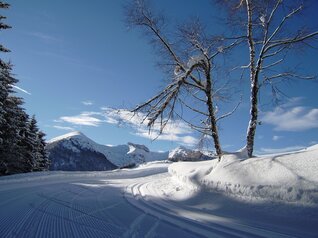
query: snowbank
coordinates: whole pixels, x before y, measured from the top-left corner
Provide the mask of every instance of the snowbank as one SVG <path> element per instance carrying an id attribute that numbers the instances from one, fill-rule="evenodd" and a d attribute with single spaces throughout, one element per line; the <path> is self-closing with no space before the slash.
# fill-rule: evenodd
<path id="1" fill-rule="evenodd" d="M 175 163 L 169 166 L 169 173 L 176 179 L 181 182 L 186 186 L 196 190 L 211 190 L 220 192 L 241 199 L 258 200 L 262 199 L 271 201 L 294 202 L 306 205 L 318 205 L 318 145 L 303 150 L 287 154 L 271 155 L 248 159 L 245 159 L 245 155 L 243 151 L 237 153 L 224 155 L 220 164 L 217 160 L 197 162 L 183 162 Z"/>

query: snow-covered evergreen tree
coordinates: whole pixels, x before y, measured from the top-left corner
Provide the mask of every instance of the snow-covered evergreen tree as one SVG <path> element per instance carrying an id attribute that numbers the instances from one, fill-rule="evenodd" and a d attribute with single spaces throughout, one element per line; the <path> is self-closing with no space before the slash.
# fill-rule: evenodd
<path id="1" fill-rule="evenodd" d="M 49 169 L 50 162 L 48 158 L 49 156 L 49 155 L 46 149 L 45 133 L 44 133 L 41 131 L 40 131 L 37 133 L 38 137 L 38 152 L 39 152 L 41 156 L 39 160 L 37 161 L 38 165 L 38 170 L 45 171 Z"/>
<path id="2" fill-rule="evenodd" d="M 7 96 L 7 91 L 5 85 L 6 76 L 5 74 L 10 66 L 6 63 L 0 58 L 0 127 L 4 122 L 4 116 L 3 118 L 4 112 L 4 107 L 3 102 L 4 100 Z M 2 22 L 3 19 L 6 19 L 6 17 L 0 14 L 0 30 L 1 30 L 9 28 L 11 27 Z M 5 48 L 1 43 L 0 46 L 0 53 L 10 52 L 9 51 L 9 50 Z M 3 8 L 8 8 L 8 4 L 4 3 L 0 1 L 0 9 Z M 0 145 L 2 144 L 3 138 L 2 131 L 0 131 Z M 1 164 L 0 166 L 1 168 Z"/>
<path id="3" fill-rule="evenodd" d="M 10 64 L 6 62 L 0 58 L 0 175 L 8 173 L 8 157 L 5 157 L 5 153 L 10 150 L 10 153 L 12 148 L 5 147 L 9 140 L 6 139 L 7 133 L 7 129 L 6 112 L 6 106 L 7 100 L 9 93 L 12 88 L 11 83 L 16 83 L 12 77 L 10 77 L 10 72 L 11 68 Z M 11 28 L 7 24 L 3 23 L 3 19 L 7 19 L 0 14 L 0 30 Z M 9 50 L 5 48 L 1 43 L 0 46 L 0 53 L 5 53 L 9 51 Z M 9 5 L 0 1 L 0 9 L 8 8 Z M 9 155 L 13 154 L 13 150 L 11 154 Z"/>
<path id="4" fill-rule="evenodd" d="M 40 131 L 37 125 L 37 122 L 34 115 L 33 115 L 29 123 L 29 137 L 28 139 L 33 148 L 32 151 L 33 158 L 34 162 L 33 171 L 38 171 L 47 170 L 49 165 L 48 156 L 48 155 L 45 148 L 46 144 L 45 139 L 44 140 L 45 135 L 44 133 Z"/>
<path id="5" fill-rule="evenodd" d="M 12 86 L 18 83 L 17 79 L 13 77 L 11 72 L 12 68 L 12 64 L 0 58 L 0 175 L 4 175 L 25 172 L 44 170 L 46 170 L 48 166 L 47 157 L 45 147 L 44 134 L 40 132 L 37 126 L 37 123 L 34 117 L 30 120 L 28 115 L 25 111 L 22 106 L 24 102 L 22 98 L 16 96 Z M 1 21 L 6 18 L 0 14 L 0 30 L 9 28 L 11 27 Z M 0 44 L 0 53 L 5 53 L 10 51 Z M 9 4 L 4 3 L 0 0 L 0 8 L 8 8 Z"/>

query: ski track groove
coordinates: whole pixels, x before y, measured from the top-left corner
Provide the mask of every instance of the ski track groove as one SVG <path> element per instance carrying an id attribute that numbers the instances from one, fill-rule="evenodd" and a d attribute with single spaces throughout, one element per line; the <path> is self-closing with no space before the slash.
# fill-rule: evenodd
<path id="1" fill-rule="evenodd" d="M 121 173 L 108 174 L 107 176 L 68 180 L 48 185 L 41 185 L 22 187 L 16 186 L 11 190 L 5 187 L 0 191 L 0 195 L 5 194 L 5 199 L 0 204 L 0 210 L 5 212 L 6 216 L 0 215 L 0 238 L 63 238 L 80 237 L 95 238 L 142 237 L 146 238 L 169 235 L 171 230 L 178 237 L 230 237 L 234 238 L 249 237 L 292 237 L 277 232 L 260 228 L 233 221 L 223 223 L 222 220 L 205 220 L 200 222 L 201 217 L 195 219 L 178 214 L 178 210 L 182 212 L 188 209 L 186 205 L 171 203 L 156 186 L 156 181 L 167 176 L 167 172 L 140 173 L 130 174 L 125 171 Z M 108 183 L 118 179 L 119 189 L 124 188 L 119 200 L 117 187 L 112 190 L 108 189 Z M 197 212 L 200 210 L 189 208 L 188 212 Z M 108 195 L 115 190 L 116 195 Z M 90 186 L 90 183 L 101 186 Z M 9 209 L 14 207 L 14 213 Z M 124 215 L 129 210 L 129 216 Z"/>
<path id="2" fill-rule="evenodd" d="M 160 219 L 164 220 L 169 223 L 173 224 L 180 227 L 182 229 L 188 230 L 188 231 L 201 236 L 208 237 L 205 233 L 211 233 L 212 237 L 228 237 L 230 236 L 234 238 L 236 237 L 237 238 L 242 237 L 236 235 L 220 231 L 221 230 L 215 230 L 202 224 L 196 223 L 195 221 L 188 219 L 182 217 L 181 220 L 178 216 L 168 213 L 166 208 L 160 206 L 144 199 L 139 190 L 142 185 L 143 184 L 134 184 L 131 189 L 131 191 L 133 195 L 132 199 L 136 199 L 140 204 L 142 208 L 141 209 L 145 208 L 149 208 L 147 210 L 151 212 L 151 210 L 155 211 L 155 217 L 156 216 Z M 198 228 L 204 230 L 202 231 L 193 231 L 193 228 Z M 176 220 L 181 221 L 177 224 L 174 224 L 173 221 Z M 190 226 L 194 226 L 195 227 L 190 227 Z"/>
<path id="3" fill-rule="evenodd" d="M 240 233 L 244 238 L 246 233 L 249 236 L 256 237 L 271 237 L 269 238 L 276 237 L 295 237 L 290 235 L 286 235 L 282 233 L 278 233 L 274 231 L 266 230 L 263 229 L 256 226 L 250 227 L 252 226 L 238 223 L 234 225 L 238 225 L 242 227 L 238 228 L 232 228 L 228 226 L 219 224 L 217 222 L 217 228 L 221 228 L 221 230 L 229 231 L 233 230 L 236 233 Z M 156 197 L 159 197 L 161 201 L 160 200 L 161 206 L 159 203 L 155 202 L 153 204 L 163 210 L 176 208 L 176 206 L 172 204 L 163 197 L 159 192 L 153 185 L 153 182 L 148 182 L 141 185 L 139 190 L 137 191 L 141 194 L 144 194 L 141 190 L 142 186 L 146 188 L 146 190 L 151 191 L 151 194 L 156 194 Z M 251 228 L 257 231 L 257 234 L 250 231 Z M 201 222 L 194 219 L 189 219 L 185 218 L 185 219 L 190 220 L 192 220 L 196 222 Z M 186 208 L 190 211 L 195 211 L 195 209 L 189 209 L 189 207 Z M 265 233 L 263 232 L 267 233 L 265 236 L 260 234 Z M 246 227 L 248 231 L 246 232 Z"/>
<path id="4" fill-rule="evenodd" d="M 138 228 L 140 227 L 138 227 L 142 222 L 145 219 L 146 215 L 145 213 L 141 213 L 143 214 L 139 215 L 129 227 L 126 232 L 122 235 L 124 237 L 122 238 L 136 237 L 134 236 L 138 235 Z"/>
<path id="5" fill-rule="evenodd" d="M 192 222 L 201 227 L 201 226 L 208 230 L 213 230 L 214 228 L 218 234 L 219 231 L 221 235 L 223 234 L 227 236 L 236 237 L 262 237 L 255 234 L 246 233 L 246 232 L 234 229 L 228 228 L 230 227 L 223 226 L 219 224 L 217 225 L 218 227 L 217 228 L 211 227 L 205 224 L 190 218 L 182 217 L 186 222 Z M 151 205 L 150 206 L 159 210 L 164 211 L 170 210 L 171 206 L 165 206 L 158 203 L 147 200 Z M 148 190 L 148 187 L 151 182 L 146 182 L 148 183 L 140 184 L 141 185 L 137 187 L 137 193 L 141 194 L 142 198 L 146 197 L 141 190 L 141 188 L 145 186 Z M 176 216 L 178 215 L 175 215 L 170 212 L 169 211 L 169 215 L 177 217 Z M 156 189 L 151 189 L 158 195 L 159 195 Z"/>
<path id="6" fill-rule="evenodd" d="M 16 231 L 11 231 L 13 230 L 12 227 L 10 227 L 11 224 L 15 224 L 14 228 L 15 227 L 17 226 L 17 221 L 15 216 L 16 216 L 15 214 L 11 214 L 8 216 L 4 216 L 2 220 L 1 219 L 2 229 L 0 229 L 0 235 L 1 233 L 4 237 L 8 237 L 11 234 L 16 234 Z M 29 207 L 25 210 L 27 211 L 19 210 L 18 215 L 18 221 L 20 222 L 23 217 L 19 214 L 23 214 L 23 212 L 27 213 L 24 215 L 26 215 L 32 211 L 32 208 Z M 4 211 L 1 208 L 2 212 Z"/>
<path id="7" fill-rule="evenodd" d="M 107 190 L 105 189 L 101 189 L 101 191 L 96 198 L 96 202 L 98 205 L 98 209 L 89 213 L 92 215 L 96 215 L 98 214 L 104 218 L 112 221 L 119 227 L 123 227 L 124 224 L 120 222 L 117 218 L 111 215 L 111 211 L 110 213 L 109 210 L 117 207 L 123 204 L 123 201 L 118 202 L 118 201 L 115 202 L 111 204 L 105 203 L 105 193 L 107 193 Z"/>
<path id="8" fill-rule="evenodd" d="M 155 207 L 149 203 L 149 201 L 144 200 L 141 196 L 137 198 L 133 196 L 132 199 L 137 200 L 137 205 L 135 204 L 138 208 L 151 215 L 158 219 L 159 223 L 158 226 L 160 226 L 165 223 L 168 224 L 173 227 L 177 227 L 180 229 L 178 230 L 186 231 L 186 234 L 189 235 L 197 237 L 206 237 L 205 235 L 199 234 L 201 233 L 193 230 L 193 225 L 191 228 L 191 221 L 185 221 L 187 220 L 182 221 L 182 217 L 180 220 L 180 217 L 167 213 L 166 208 L 165 210 L 161 210 Z M 220 237 L 215 235 L 217 234 L 213 234 L 213 237 Z M 140 204 L 142 208 L 140 208 Z M 143 209 L 146 208 L 146 210 Z"/>
<path id="9" fill-rule="evenodd" d="M 24 235 L 25 234 L 22 234 L 18 236 L 25 237 L 29 236 L 29 234 L 33 234 L 37 232 L 38 228 L 42 226 L 38 223 L 41 223 L 42 220 L 45 215 L 44 213 L 40 212 L 39 212 L 36 208 L 32 214 L 23 225 L 23 230 L 28 232 Z M 42 209 L 46 209 L 49 205 L 50 204 L 46 203 L 42 205 Z"/>
<path id="10" fill-rule="evenodd" d="M 296 237 L 289 234 L 288 235 L 286 234 L 270 230 L 266 230 L 256 225 L 251 226 L 244 224 L 234 222 L 234 223 L 230 225 L 234 228 L 228 227 L 230 226 L 222 225 L 217 223 L 218 228 L 221 228 L 221 230 L 229 231 L 234 230 L 235 234 L 240 233 L 245 237 L 246 235 L 254 237 L 271 237 L 269 238 L 278 237 Z M 176 206 L 174 205 L 163 197 L 154 186 L 150 186 L 154 183 L 152 180 L 151 182 L 143 183 L 140 187 L 138 191 L 141 195 L 142 194 L 141 187 L 146 187 L 147 190 L 152 192 L 152 194 L 155 193 L 157 197 L 161 198 L 160 199 L 160 204 L 156 202 L 154 202 L 155 206 L 157 206 L 164 210 L 176 208 Z M 197 222 L 200 222 L 193 219 L 189 219 L 185 218 L 185 219 L 190 220 Z M 188 207 L 186 208 L 190 211 L 194 211 L 196 209 L 189 209 Z M 235 227 L 239 226 L 239 228 L 235 228 Z"/>
<path id="11" fill-rule="evenodd" d="M 28 220 L 32 220 L 35 217 L 38 210 L 43 208 L 46 206 L 48 206 L 49 202 L 48 200 L 43 200 L 40 204 L 35 207 L 31 204 L 26 212 L 22 210 L 17 217 L 16 214 L 14 214 L 15 220 L 18 216 L 19 218 L 18 222 L 16 219 L 14 223 L 13 221 L 14 226 L 10 228 L 11 222 L 8 224 L 7 224 L 11 231 L 7 231 L 10 232 L 6 234 L 4 233 L 3 232 L 3 237 L 11 237 L 9 236 L 16 237 L 29 237 L 22 234 L 24 233 L 27 234 L 30 232 L 28 228 L 29 227 L 26 227 Z M 61 192 L 57 192 L 57 194 L 59 193 Z M 29 195 L 31 194 L 26 194 Z M 21 217 L 20 215 L 21 213 Z"/>
<path id="12" fill-rule="evenodd" d="M 35 233 L 34 237 L 41 237 L 41 235 L 46 235 L 44 236 L 48 237 L 48 233 L 47 235 L 46 232 L 48 229 L 47 227 L 49 222 L 48 221 L 49 216 L 47 214 L 43 213 L 42 213 L 43 215 L 42 220 L 41 218 L 38 226 L 38 228 Z"/>
<path id="13" fill-rule="evenodd" d="M 98 210 L 100 207 L 95 208 L 94 205 L 97 203 L 88 203 L 93 205 L 93 207 L 84 206 L 80 200 L 77 202 L 78 198 L 83 197 L 89 197 L 84 193 L 91 193 L 90 189 L 82 189 L 84 188 L 79 186 L 76 188 L 80 190 L 72 198 L 68 200 L 71 202 L 63 202 L 64 206 L 69 208 L 68 213 L 69 219 L 81 222 L 79 223 L 85 224 L 90 228 L 86 231 L 89 237 L 97 237 L 110 235 L 118 235 L 121 227 L 117 227 L 101 218 L 91 214 L 89 211 L 92 210 Z M 93 198 L 96 200 L 96 195 L 94 194 Z M 101 232 L 104 234 L 97 234 Z"/>
<path id="14" fill-rule="evenodd" d="M 129 193 L 129 191 L 127 194 L 127 188 L 132 188 L 139 185 L 140 184 L 131 184 L 126 187 L 126 192 L 124 195 L 124 197 L 127 201 L 129 203 L 133 206 L 142 211 L 148 215 L 153 217 L 158 220 L 158 224 L 154 224 L 150 229 L 151 233 L 154 233 L 155 229 L 161 224 L 165 223 L 168 224 L 172 227 L 179 227 L 182 231 L 186 230 L 188 233 L 193 235 L 196 237 L 205 237 L 191 230 L 191 228 L 185 226 L 181 226 L 170 219 L 164 218 L 164 216 L 166 216 L 172 218 L 172 220 L 176 220 L 174 216 L 165 213 L 149 205 L 142 199 L 137 198 L 137 196 L 133 195 L 133 192 Z M 152 212 L 151 209 L 155 209 Z M 159 213 L 159 215 L 156 214 Z M 144 209 L 147 208 L 149 209 Z M 215 237 L 217 236 L 212 236 Z"/>
<path id="15" fill-rule="evenodd" d="M 118 236 L 121 232 L 122 228 L 111 223 L 99 217 L 96 213 L 105 208 L 101 208 L 100 204 L 97 199 L 100 195 L 100 193 L 97 194 L 93 193 L 94 202 L 92 203 L 88 203 L 93 205 L 93 207 L 88 207 L 84 208 L 83 206 L 80 206 L 80 202 L 76 203 L 76 201 L 82 196 L 86 198 L 85 193 L 89 192 L 93 192 L 89 189 L 85 189 L 81 186 L 78 187 L 82 189 L 82 190 L 75 196 L 70 200 L 71 214 L 70 212 L 71 216 L 74 220 L 80 220 L 83 222 L 81 223 L 89 224 L 93 227 L 107 227 L 107 232 L 110 236 L 111 237 L 113 235 Z M 76 216 L 74 214 L 79 211 L 81 212 Z"/>
<path id="16" fill-rule="evenodd" d="M 149 238 L 153 237 L 153 233 L 154 234 L 156 229 L 158 228 L 159 224 L 159 220 L 158 218 L 154 218 L 156 219 L 156 222 L 152 225 L 148 231 L 144 236 L 145 238 Z"/>
<path id="17" fill-rule="evenodd" d="M 37 207 L 35 210 L 33 215 L 32 215 L 29 223 L 32 225 L 32 224 L 37 222 L 38 223 L 37 229 L 35 233 L 36 235 L 35 237 L 44 237 L 44 235 L 49 235 L 44 232 L 51 229 L 50 228 L 52 225 L 54 228 L 54 224 L 57 223 L 56 218 L 51 216 L 52 205 L 50 199 L 49 199 L 41 194 L 39 196 L 45 199 L 45 205 Z M 38 229 L 42 227 L 39 224 L 42 220 L 44 216 L 51 219 L 46 219 L 48 221 L 45 225 L 45 229 Z M 60 192 L 49 195 L 52 196 L 57 196 L 64 193 L 61 190 Z M 60 208 L 56 207 L 54 209 L 55 213 L 59 214 L 58 213 Z M 64 227 L 59 227 L 59 231 L 63 231 Z M 52 223 L 51 220 L 53 217 L 53 221 Z M 34 233 L 30 233 L 33 234 L 35 234 Z"/>
<path id="18" fill-rule="evenodd" d="M 30 203 L 28 207 L 23 209 L 17 209 L 17 211 L 9 216 L 1 216 L 0 238 L 15 237 L 21 238 L 26 237 L 42 238 L 43 237 L 78 237 L 85 233 L 85 237 L 119 237 L 123 232 L 122 228 L 88 213 L 88 211 L 93 208 L 83 206 L 83 201 L 76 203 L 77 197 L 88 192 L 86 189 L 80 189 L 81 193 L 78 193 L 76 196 L 72 195 L 71 203 L 59 198 L 62 197 L 70 197 L 64 195 L 70 194 L 68 191 L 64 190 L 45 195 L 41 193 L 36 195 L 39 199 L 37 204 Z M 16 200 L 20 203 L 24 201 L 20 198 L 31 199 L 35 192 L 30 192 L 19 198 L 11 199 L 11 201 Z M 99 206 L 93 206 L 94 212 L 101 209 Z M 76 219 L 76 215 L 81 217 L 83 219 Z"/>
<path id="19" fill-rule="evenodd" d="M 16 192 L 14 193 L 13 194 L 14 196 L 4 201 L 0 203 L 0 207 L 4 206 L 4 205 L 12 202 L 13 201 L 18 200 L 24 197 L 26 195 L 22 194 L 17 196 L 17 195 L 14 195 L 15 194 L 16 194 Z M 5 194 L 10 197 L 11 196 L 12 196 L 12 194 L 9 195 L 10 194 Z"/>
<path id="20" fill-rule="evenodd" d="M 171 206 L 173 209 L 173 205 L 164 206 L 165 202 L 159 204 L 158 202 L 147 200 L 144 194 L 144 187 L 149 191 L 149 184 L 154 182 L 143 182 L 131 184 L 126 187 L 126 192 L 125 196 L 127 196 L 127 192 L 131 194 L 131 199 L 138 200 L 139 204 L 131 200 L 127 199 L 128 202 L 132 203 L 141 209 L 145 212 L 150 211 L 153 215 L 166 221 L 171 223 L 171 219 L 174 220 L 178 220 L 179 225 L 181 229 L 186 229 L 192 232 L 196 233 L 196 231 L 189 230 L 189 225 L 199 229 L 197 234 L 200 234 L 204 236 L 210 236 L 217 237 L 215 236 L 226 237 L 292 237 L 289 235 L 287 235 L 270 231 L 264 231 L 269 234 L 264 236 L 262 235 L 257 235 L 255 232 L 244 229 L 238 229 L 232 228 L 228 226 L 224 226 L 219 224 L 213 224 L 211 225 L 202 223 L 195 220 L 184 217 L 180 217 L 176 215 L 171 211 Z M 151 191 L 158 195 L 162 201 L 162 197 L 157 190 L 152 187 Z M 262 230 L 258 228 L 251 227 L 252 229 L 257 230 Z M 212 235 L 205 235 L 209 233 Z"/>

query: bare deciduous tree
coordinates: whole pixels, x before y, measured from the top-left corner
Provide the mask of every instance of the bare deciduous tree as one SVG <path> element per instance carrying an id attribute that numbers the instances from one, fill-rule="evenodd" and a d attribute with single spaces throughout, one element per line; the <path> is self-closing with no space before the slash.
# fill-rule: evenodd
<path id="1" fill-rule="evenodd" d="M 253 156 L 254 141 L 257 125 L 260 123 L 258 119 L 259 100 L 259 94 L 261 86 L 270 86 L 275 98 L 282 92 L 278 86 L 280 82 L 290 78 L 303 79 L 313 79 L 314 77 L 306 75 L 301 75 L 294 70 L 288 69 L 284 71 L 281 67 L 286 60 L 287 54 L 290 50 L 304 46 L 309 46 L 309 40 L 313 40 L 318 35 L 318 31 L 311 31 L 302 26 L 290 22 L 301 13 L 304 7 L 299 1 L 267 0 L 226 0 L 218 2 L 226 6 L 231 13 L 231 18 L 229 22 L 232 26 L 235 25 L 236 29 L 242 29 L 242 37 L 245 37 L 249 53 L 249 64 L 240 68 L 249 68 L 250 86 L 250 117 L 247 132 L 246 146 L 249 158 Z"/>
<path id="2" fill-rule="evenodd" d="M 225 47 L 223 39 L 207 36 L 204 28 L 201 23 L 197 20 L 178 28 L 178 34 L 173 38 L 174 42 L 170 41 L 165 33 L 165 21 L 164 17 L 153 13 L 144 0 L 137 0 L 126 7 L 126 11 L 127 21 L 130 26 L 137 26 L 142 28 L 162 57 L 160 64 L 168 73 L 170 79 L 168 84 L 163 90 L 153 97 L 135 108 L 132 112 L 143 112 L 150 128 L 156 123 L 160 123 L 161 134 L 167 124 L 173 117 L 177 117 L 190 125 L 192 129 L 213 138 L 216 153 L 220 161 L 222 154 L 222 150 L 219 137 L 218 126 L 218 121 L 232 114 L 238 106 L 238 104 L 232 111 L 219 116 L 216 102 L 228 97 L 228 94 L 224 93 L 228 88 L 224 80 L 223 87 L 218 85 L 212 74 L 214 66 L 213 61 L 218 55 L 226 52 L 240 42 L 240 39 L 232 41 Z M 187 120 L 182 111 L 187 110 L 194 112 L 196 116 L 196 120 Z"/>

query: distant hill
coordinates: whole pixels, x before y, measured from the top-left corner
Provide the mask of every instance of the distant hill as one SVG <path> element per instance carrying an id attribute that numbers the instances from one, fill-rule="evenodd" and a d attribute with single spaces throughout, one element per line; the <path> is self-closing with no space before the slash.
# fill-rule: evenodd
<path id="1" fill-rule="evenodd" d="M 182 146 L 180 146 L 170 151 L 167 159 L 173 162 L 182 161 L 196 161 L 209 160 L 213 158 L 213 154 L 208 152 L 204 152 L 199 150 L 193 150 L 186 148 Z"/>
<path id="2" fill-rule="evenodd" d="M 98 144 L 84 135 L 83 133 L 75 131 L 55 138 L 49 141 L 47 145 L 47 149 L 49 153 L 49 159 L 51 163 L 50 170 L 79 171 L 94 171 L 111 170 L 116 168 L 129 167 L 146 162 L 158 160 L 164 160 L 168 159 L 168 152 L 152 152 L 145 146 L 132 143 L 128 143 L 127 145 L 111 146 L 102 145 Z"/>

